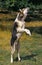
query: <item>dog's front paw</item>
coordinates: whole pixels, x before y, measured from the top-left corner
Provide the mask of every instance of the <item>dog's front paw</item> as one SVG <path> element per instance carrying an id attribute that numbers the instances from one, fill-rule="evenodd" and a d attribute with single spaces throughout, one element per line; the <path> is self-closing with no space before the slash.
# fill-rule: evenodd
<path id="1" fill-rule="evenodd" d="M 25 28 L 25 32 L 31 36 L 31 34 L 30 30 L 26 29 Z"/>

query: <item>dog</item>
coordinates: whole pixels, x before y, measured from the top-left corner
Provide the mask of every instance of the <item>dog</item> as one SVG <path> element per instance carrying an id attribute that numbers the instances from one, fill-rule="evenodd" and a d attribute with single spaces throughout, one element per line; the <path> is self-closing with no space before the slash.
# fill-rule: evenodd
<path id="1" fill-rule="evenodd" d="M 11 63 L 13 63 L 13 55 L 15 51 L 16 50 L 17 50 L 18 58 L 19 62 L 21 60 L 20 55 L 19 51 L 20 53 L 20 45 L 19 40 L 23 32 L 25 32 L 25 33 L 30 35 L 31 37 L 31 33 L 30 30 L 25 28 L 25 19 L 29 10 L 28 6 L 27 8 L 19 9 L 19 11 L 16 18 L 14 22 L 12 34 L 11 41 Z"/>

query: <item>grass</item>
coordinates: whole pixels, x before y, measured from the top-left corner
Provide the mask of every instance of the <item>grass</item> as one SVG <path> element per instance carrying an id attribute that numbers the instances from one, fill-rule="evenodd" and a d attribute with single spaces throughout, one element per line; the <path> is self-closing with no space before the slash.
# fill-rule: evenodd
<path id="1" fill-rule="evenodd" d="M 20 45 L 21 45 L 20 49 L 20 53 L 22 61 L 21 62 L 17 61 L 16 60 L 17 56 L 17 52 L 15 53 L 14 58 L 14 63 L 12 64 L 10 62 L 10 44 L 11 32 L 9 31 L 0 31 L 0 65 L 38 65 L 42 65 L 42 35 L 40 34 L 32 33 L 32 36 L 31 37 L 26 35 L 25 33 L 23 34 L 20 40 Z"/>
<path id="2" fill-rule="evenodd" d="M 13 22 L 8 20 L 6 23 L 6 19 L 14 19 L 15 18 L 14 15 L 16 14 L 0 14 L 0 65 L 38 65 L 42 65 L 42 34 L 32 33 L 32 36 L 31 37 L 26 35 L 25 33 L 21 36 L 20 43 L 20 53 L 22 61 L 21 62 L 17 61 L 17 52 L 15 53 L 14 58 L 14 63 L 12 64 L 10 62 L 10 44 L 11 34 L 10 30 L 12 30 Z M 29 27 L 42 27 L 42 21 L 33 21 L 35 22 L 30 22 L 26 23 L 26 26 Z"/>

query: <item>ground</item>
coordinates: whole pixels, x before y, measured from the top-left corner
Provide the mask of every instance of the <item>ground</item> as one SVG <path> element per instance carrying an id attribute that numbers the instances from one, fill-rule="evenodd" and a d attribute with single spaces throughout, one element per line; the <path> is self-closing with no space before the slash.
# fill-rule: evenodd
<path id="1" fill-rule="evenodd" d="M 14 63 L 12 64 L 10 62 L 10 43 L 11 33 L 12 32 L 8 31 L 3 30 L 5 31 L 0 30 L 0 65 L 38 65 L 42 65 L 42 34 L 34 33 L 33 32 L 31 36 L 28 35 L 28 36 L 24 33 L 21 38 L 20 41 L 20 47 L 21 45 L 20 49 L 20 53 L 22 61 L 21 62 L 17 61 L 17 51 L 14 55 Z"/>

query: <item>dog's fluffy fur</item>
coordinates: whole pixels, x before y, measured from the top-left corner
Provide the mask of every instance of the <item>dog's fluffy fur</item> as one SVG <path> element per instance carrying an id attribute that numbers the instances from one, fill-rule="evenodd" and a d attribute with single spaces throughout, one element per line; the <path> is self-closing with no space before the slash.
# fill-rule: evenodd
<path id="1" fill-rule="evenodd" d="M 11 63 L 13 63 L 13 55 L 16 49 L 18 53 L 18 60 L 20 61 L 21 60 L 19 52 L 20 51 L 20 47 L 19 40 L 23 32 L 27 32 L 25 33 L 28 34 L 31 36 L 30 30 L 26 29 L 25 26 L 25 21 L 24 21 L 27 15 L 27 13 L 29 9 L 30 8 L 23 8 L 25 9 L 20 10 L 22 9 L 18 10 L 21 12 L 18 13 L 16 18 L 14 22 L 13 30 L 11 40 Z"/>

